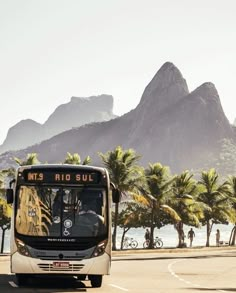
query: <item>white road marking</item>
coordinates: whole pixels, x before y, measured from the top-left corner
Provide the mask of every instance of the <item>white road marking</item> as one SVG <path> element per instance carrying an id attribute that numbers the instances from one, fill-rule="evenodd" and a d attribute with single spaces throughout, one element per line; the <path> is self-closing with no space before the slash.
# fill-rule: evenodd
<path id="1" fill-rule="evenodd" d="M 113 284 L 108 284 L 113 287 L 114 287 L 123 291 L 130 291 L 127 289 Z"/>
<path id="2" fill-rule="evenodd" d="M 170 274 L 175 277 L 180 281 L 192 286 L 200 288 L 205 288 L 211 290 L 213 289 L 209 287 L 203 287 L 198 284 L 193 283 L 184 279 L 179 277 L 174 271 L 172 268 L 173 265 L 179 262 L 186 260 L 187 259 L 181 259 L 183 260 L 178 260 L 173 262 L 168 265 L 168 269 Z M 226 293 L 228 292 L 224 290 L 217 290 L 217 289 L 214 291 Z"/>
<path id="3" fill-rule="evenodd" d="M 12 281 L 9 281 L 9 283 L 11 286 L 16 288 L 17 287 L 19 286 L 17 285 Z"/>

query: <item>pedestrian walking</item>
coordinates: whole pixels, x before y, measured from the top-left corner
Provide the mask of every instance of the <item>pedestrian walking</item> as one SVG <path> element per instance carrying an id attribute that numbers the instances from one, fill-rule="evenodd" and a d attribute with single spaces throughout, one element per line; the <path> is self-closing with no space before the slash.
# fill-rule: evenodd
<path id="1" fill-rule="evenodd" d="M 220 244 L 220 231 L 218 228 L 216 231 L 216 246 L 218 246 L 219 248 Z"/>
<path id="2" fill-rule="evenodd" d="M 195 233 L 192 228 L 188 231 L 188 238 L 190 241 L 190 247 L 192 247 L 193 238 L 195 237 Z"/>
<path id="3" fill-rule="evenodd" d="M 145 232 L 145 235 L 144 236 L 146 241 L 150 241 L 150 232 L 148 228 L 147 228 Z"/>

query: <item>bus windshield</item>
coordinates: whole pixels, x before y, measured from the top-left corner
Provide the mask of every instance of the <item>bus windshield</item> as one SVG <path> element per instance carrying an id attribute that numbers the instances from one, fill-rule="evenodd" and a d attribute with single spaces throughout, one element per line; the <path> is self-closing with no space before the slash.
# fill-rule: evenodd
<path id="1" fill-rule="evenodd" d="M 21 185 L 18 190 L 16 204 L 16 213 L 15 228 L 17 233 L 28 236 L 41 236 L 74 238 L 77 237 L 94 237 L 104 235 L 107 231 L 107 206 L 105 189 L 99 188 L 79 187 L 81 188 L 58 186 L 33 186 Z"/>

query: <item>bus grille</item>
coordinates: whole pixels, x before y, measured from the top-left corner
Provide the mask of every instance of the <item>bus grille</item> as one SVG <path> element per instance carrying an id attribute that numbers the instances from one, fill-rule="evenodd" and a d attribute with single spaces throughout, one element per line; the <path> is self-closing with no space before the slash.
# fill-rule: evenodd
<path id="1" fill-rule="evenodd" d="M 43 255 L 37 254 L 37 258 L 39 258 L 43 260 L 62 260 L 58 255 Z M 80 261 L 85 258 L 85 255 L 71 256 L 63 255 L 63 260 L 74 260 Z"/>
<path id="2" fill-rule="evenodd" d="M 57 268 L 52 265 L 54 264 L 50 264 L 40 263 L 42 264 L 38 264 L 39 268 L 43 270 L 44 271 L 54 271 L 52 272 L 64 271 L 77 272 L 81 270 L 84 266 L 84 264 L 71 264 L 67 267 L 57 267 Z"/>

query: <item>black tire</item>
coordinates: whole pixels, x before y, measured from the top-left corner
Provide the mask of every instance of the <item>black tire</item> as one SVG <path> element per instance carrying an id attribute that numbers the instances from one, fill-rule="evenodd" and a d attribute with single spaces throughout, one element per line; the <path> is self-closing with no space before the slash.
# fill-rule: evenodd
<path id="1" fill-rule="evenodd" d="M 161 239 L 157 239 L 159 240 L 155 241 L 154 246 L 156 248 L 162 248 L 163 244 L 162 240 Z"/>
<path id="2" fill-rule="evenodd" d="M 103 275 L 91 275 L 90 274 L 89 279 L 93 288 L 97 288 L 101 287 L 102 283 Z"/>
<path id="3" fill-rule="evenodd" d="M 149 241 L 145 241 L 143 244 L 143 248 L 148 248 L 149 246 Z"/>
<path id="4" fill-rule="evenodd" d="M 27 285 L 28 281 L 28 277 L 29 279 L 28 275 L 24 274 L 18 274 L 14 275 L 16 276 L 16 282 L 19 287 Z"/>
<path id="5" fill-rule="evenodd" d="M 132 249 L 137 248 L 138 244 L 139 243 L 135 240 L 132 240 L 131 245 L 131 247 L 134 248 Z"/>

